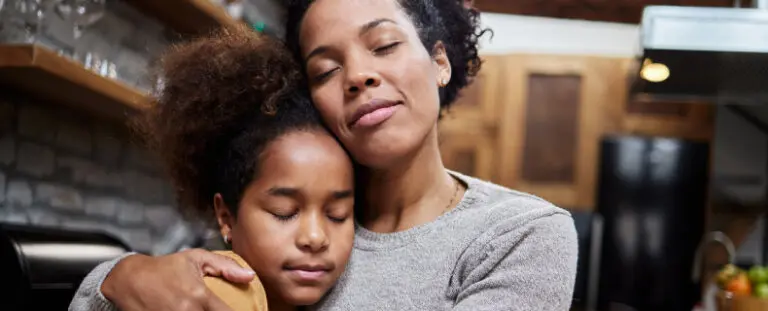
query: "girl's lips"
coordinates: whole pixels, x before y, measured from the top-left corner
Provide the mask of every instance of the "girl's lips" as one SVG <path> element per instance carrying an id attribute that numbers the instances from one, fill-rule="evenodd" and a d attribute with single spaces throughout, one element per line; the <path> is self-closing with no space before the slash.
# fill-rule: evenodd
<path id="1" fill-rule="evenodd" d="M 316 283 L 320 281 L 326 277 L 330 272 L 326 270 L 313 270 L 291 269 L 287 270 L 287 271 L 291 277 L 301 283 Z"/>

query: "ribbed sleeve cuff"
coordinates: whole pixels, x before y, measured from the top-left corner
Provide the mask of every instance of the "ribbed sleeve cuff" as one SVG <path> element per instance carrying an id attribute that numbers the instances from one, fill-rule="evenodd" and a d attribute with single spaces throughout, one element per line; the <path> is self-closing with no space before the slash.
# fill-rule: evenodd
<path id="1" fill-rule="evenodd" d="M 71 311 L 118 311 L 115 305 L 105 297 L 101 291 L 101 286 L 106 278 L 119 261 L 127 257 L 137 253 L 130 252 L 122 255 L 112 260 L 102 263 L 95 268 L 85 277 L 73 298 L 68 310 Z"/>

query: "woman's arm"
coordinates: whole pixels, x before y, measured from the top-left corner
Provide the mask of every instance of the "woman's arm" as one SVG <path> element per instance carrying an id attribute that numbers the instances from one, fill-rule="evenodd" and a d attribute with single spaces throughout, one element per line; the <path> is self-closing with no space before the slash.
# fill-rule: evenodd
<path id="1" fill-rule="evenodd" d="M 576 274 L 578 253 L 577 236 L 572 218 L 564 213 L 558 213 L 533 220 L 522 226 L 514 219 L 496 226 L 490 238 L 476 258 L 470 260 L 460 269 L 463 273 L 460 287 L 453 310 L 491 311 L 500 310 L 546 310 L 551 311 L 570 310 Z"/>
<path id="2" fill-rule="evenodd" d="M 110 301 L 105 298 L 100 289 L 105 278 L 118 262 L 127 257 L 136 253 L 128 253 L 110 261 L 105 262 L 99 265 L 88 274 L 81 283 L 69 307 L 68 311 L 117 311 L 118 309 Z"/>
<path id="3" fill-rule="evenodd" d="M 224 256 L 201 250 L 188 250 L 179 253 L 158 257 L 152 257 L 136 254 L 127 256 L 103 263 L 96 268 L 85 278 L 70 304 L 69 311 L 120 310 L 124 311 L 145 310 L 231 310 L 208 289 L 203 281 L 203 275 L 220 276 L 232 282 L 244 284 L 254 279 L 253 270 L 244 269 L 233 260 Z"/>

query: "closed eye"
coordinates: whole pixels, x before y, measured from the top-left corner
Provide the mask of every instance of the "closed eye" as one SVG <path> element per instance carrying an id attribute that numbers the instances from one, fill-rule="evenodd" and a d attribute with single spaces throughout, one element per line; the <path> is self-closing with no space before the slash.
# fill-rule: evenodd
<path id="1" fill-rule="evenodd" d="M 329 219 L 334 222 L 338 223 L 342 223 L 346 221 L 348 217 L 336 217 L 328 216 Z"/>
<path id="2" fill-rule="evenodd" d="M 338 70 L 338 68 L 334 68 L 334 69 L 327 71 L 321 74 L 314 77 L 313 80 L 316 82 L 321 82 L 328 78 L 329 77 L 336 71 Z"/>
<path id="3" fill-rule="evenodd" d="M 393 42 L 393 43 L 374 49 L 374 54 L 379 55 L 386 55 L 392 53 L 395 48 L 401 44 L 401 42 Z"/>
<path id="4" fill-rule="evenodd" d="M 281 221 L 289 221 L 294 218 L 299 214 L 295 212 L 293 212 L 288 214 L 284 214 L 272 212 L 270 212 L 275 218 Z"/>

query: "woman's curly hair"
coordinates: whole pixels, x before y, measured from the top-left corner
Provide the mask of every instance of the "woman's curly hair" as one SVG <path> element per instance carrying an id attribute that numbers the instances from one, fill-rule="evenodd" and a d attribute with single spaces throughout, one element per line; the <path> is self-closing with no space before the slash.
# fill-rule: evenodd
<path id="1" fill-rule="evenodd" d="M 173 182 L 179 208 L 185 214 L 212 221 L 214 195 L 219 192 L 228 206 L 235 214 L 244 190 L 257 174 L 259 156 L 267 144 L 288 131 L 322 128 L 321 121 L 309 98 L 299 65 L 281 42 L 242 26 L 222 30 L 186 43 L 174 46 L 162 59 L 160 69 L 163 85 L 157 90 L 156 104 L 132 122 L 133 126 L 151 149 L 158 153 Z"/>
<path id="2" fill-rule="evenodd" d="M 481 29 L 478 10 L 464 7 L 464 0 L 398 0 L 400 5 L 410 17 L 418 32 L 421 42 L 428 51 L 432 52 L 436 42 L 441 41 L 444 45 L 452 67 L 452 75 L 449 84 L 440 90 L 441 108 L 447 108 L 456 101 L 460 91 L 471 83 L 480 70 L 482 63 L 478 53 L 479 38 L 491 29 Z M 300 26 L 304 16 L 314 0 L 286 0 L 287 9 L 286 38 L 287 44 L 294 54 L 300 56 L 299 35 Z"/>

